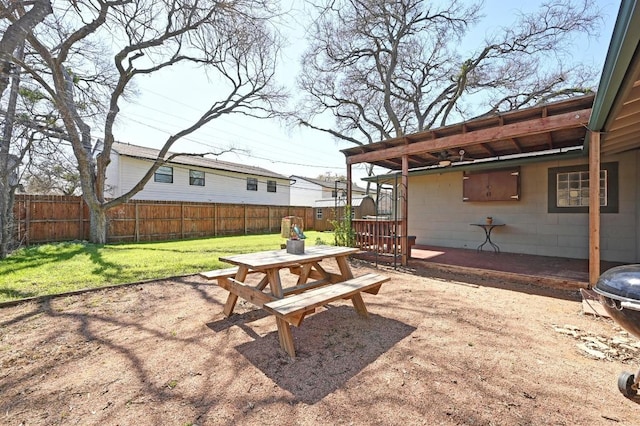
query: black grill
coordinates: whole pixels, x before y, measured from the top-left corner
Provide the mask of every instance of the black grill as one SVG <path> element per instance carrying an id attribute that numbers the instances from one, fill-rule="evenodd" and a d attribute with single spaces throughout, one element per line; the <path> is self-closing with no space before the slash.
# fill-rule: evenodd
<path id="1" fill-rule="evenodd" d="M 602 304 L 612 319 L 636 337 L 640 339 L 640 264 L 615 267 L 607 271 L 600 276 L 594 290 L 599 296 Z M 633 397 L 637 394 L 640 383 L 640 371 L 635 375 L 624 371 L 618 378 L 618 388 L 626 397 Z"/>

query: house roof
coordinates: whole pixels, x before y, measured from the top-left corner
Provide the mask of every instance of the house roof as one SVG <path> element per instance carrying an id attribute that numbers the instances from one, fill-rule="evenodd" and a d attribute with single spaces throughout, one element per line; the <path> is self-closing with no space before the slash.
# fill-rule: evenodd
<path id="1" fill-rule="evenodd" d="M 589 129 L 596 132 L 601 132 L 601 151 L 603 155 L 620 153 L 631 150 L 640 148 L 640 87 L 640 8 L 636 0 L 623 0 L 620 7 L 602 73 L 598 92 L 594 100 L 593 111 L 588 124 Z M 588 140 L 584 145 L 588 147 Z"/>
<path id="2" fill-rule="evenodd" d="M 290 180 L 288 177 L 262 168 L 212 159 L 199 156 L 195 155 L 181 155 L 172 159 L 170 163 L 186 165 L 238 173 Z M 124 156 L 148 160 L 155 160 L 158 156 L 159 150 L 140 146 L 122 143 L 114 142 L 112 146 L 112 150 L 117 153 Z M 170 156 L 174 152 L 169 152 Z"/>
<path id="3" fill-rule="evenodd" d="M 438 165 L 441 160 L 448 159 L 454 162 L 464 160 L 500 159 L 506 156 L 514 156 L 546 151 L 558 151 L 583 145 L 594 98 L 591 94 L 539 106 L 481 117 L 465 122 L 420 132 L 375 143 L 342 150 L 346 157 L 347 164 L 355 164 L 365 162 L 393 170 L 402 170 L 402 156 L 407 155 L 409 169 Z"/>
<path id="4" fill-rule="evenodd" d="M 330 199 L 326 199 L 316 200 L 314 204 L 314 208 L 332 208 L 336 207 L 336 200 L 332 198 Z M 369 195 L 364 197 L 356 197 L 352 198 L 351 207 L 359 207 L 362 203 L 365 198 L 371 198 Z M 344 207 L 344 200 L 337 202 L 337 208 Z"/>
<path id="5" fill-rule="evenodd" d="M 336 181 L 330 181 L 321 179 L 317 179 L 300 176 L 295 175 L 291 175 L 289 179 L 296 180 L 305 180 L 307 181 L 328 189 L 332 189 L 332 190 L 336 188 Z M 356 186 L 358 185 L 352 184 L 352 191 L 365 193 L 366 189 Z M 342 181 L 338 181 L 337 187 L 341 189 L 346 189 L 346 182 Z"/>

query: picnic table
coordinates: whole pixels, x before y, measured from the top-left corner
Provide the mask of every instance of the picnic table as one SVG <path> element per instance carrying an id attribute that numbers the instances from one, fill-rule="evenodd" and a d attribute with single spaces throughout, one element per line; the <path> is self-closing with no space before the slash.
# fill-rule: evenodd
<path id="1" fill-rule="evenodd" d="M 201 273 L 204 278 L 217 280 L 217 284 L 229 292 L 223 311 L 226 316 L 231 316 L 239 296 L 275 316 L 277 325 L 280 345 L 291 357 L 295 357 L 295 349 L 290 325 L 299 326 L 304 317 L 314 312 L 316 308 L 339 299 L 351 299 L 356 312 L 366 318 L 368 314 L 361 292 L 376 294 L 382 284 L 390 278 L 372 273 L 358 277 L 354 277 L 348 262 L 348 256 L 358 252 L 357 248 L 327 246 L 311 246 L 306 248 L 304 254 L 291 254 L 284 250 L 267 251 L 220 257 L 221 261 L 237 266 Z M 283 289 L 280 273 L 285 270 L 298 276 L 296 284 Z M 332 258 L 337 264 L 339 272 L 328 272 L 319 263 Z M 256 286 L 245 283 L 248 274 L 259 273 L 264 275 Z"/>

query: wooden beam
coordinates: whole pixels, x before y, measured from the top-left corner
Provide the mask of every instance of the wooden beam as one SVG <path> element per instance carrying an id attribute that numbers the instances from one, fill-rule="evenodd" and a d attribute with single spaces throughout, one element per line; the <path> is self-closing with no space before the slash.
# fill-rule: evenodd
<path id="1" fill-rule="evenodd" d="M 354 164 L 380 161 L 405 155 L 421 154 L 430 151 L 438 151 L 458 147 L 462 147 L 494 141 L 503 140 L 548 132 L 585 126 L 588 122 L 592 108 L 541 118 L 474 131 L 462 134 L 447 136 L 431 140 L 424 140 L 412 143 L 406 146 L 398 146 L 365 153 L 347 156 L 347 164 Z"/>
<path id="2" fill-rule="evenodd" d="M 518 153 L 522 153 L 522 147 L 518 141 L 517 142 L 516 138 L 510 138 L 509 141 L 515 146 Z"/>
<path id="3" fill-rule="evenodd" d="M 222 278 L 218 280 L 219 286 L 232 293 L 243 298 L 244 299 L 261 308 L 266 303 L 276 300 L 277 299 L 259 290 L 234 279 L 235 278 Z"/>
<path id="4" fill-rule="evenodd" d="M 408 263 L 408 208 L 408 156 L 404 155 L 402 158 L 402 177 L 401 184 L 403 192 L 403 196 L 401 200 L 402 208 L 402 214 L 401 231 L 402 239 L 401 246 L 402 250 L 401 257 L 401 264 L 406 267 Z"/>
<path id="5" fill-rule="evenodd" d="M 347 163 L 347 177 L 346 175 L 347 181 L 347 199 L 348 205 L 352 206 L 352 169 L 351 165 Z M 337 193 L 336 196 L 337 198 Z"/>
<path id="6" fill-rule="evenodd" d="M 635 99 L 631 101 L 624 104 L 621 109 L 618 116 L 617 115 L 616 120 L 633 115 L 640 113 L 640 99 Z"/>
<path id="7" fill-rule="evenodd" d="M 589 146 L 589 249 L 589 284 L 591 288 L 596 284 L 600 275 L 600 187 L 599 183 L 600 179 L 600 132 L 591 132 Z"/>
<path id="8" fill-rule="evenodd" d="M 640 120 L 640 113 L 638 114 L 634 114 L 627 116 L 623 118 L 616 119 L 613 123 L 609 132 L 613 132 L 621 129 L 637 125 Z"/>
<path id="9" fill-rule="evenodd" d="M 601 150 L 601 154 L 605 154 L 609 155 L 616 154 L 634 149 L 640 148 L 640 141 L 637 136 L 633 135 L 629 135 L 627 138 L 610 142 L 607 140 L 602 146 Z"/>
<path id="10" fill-rule="evenodd" d="M 547 140 L 547 145 L 549 149 L 553 149 L 553 139 L 550 132 L 546 134 Z"/>
<path id="11" fill-rule="evenodd" d="M 624 138 L 630 135 L 635 136 L 637 139 L 638 132 L 640 128 L 640 124 L 638 123 L 632 126 L 624 127 L 612 132 L 608 132 L 605 136 L 605 141 L 610 142 L 616 141 L 618 139 Z"/>
<path id="12" fill-rule="evenodd" d="M 487 144 L 485 143 L 481 143 L 480 145 L 490 157 L 494 157 L 496 156 L 496 152 Z"/>

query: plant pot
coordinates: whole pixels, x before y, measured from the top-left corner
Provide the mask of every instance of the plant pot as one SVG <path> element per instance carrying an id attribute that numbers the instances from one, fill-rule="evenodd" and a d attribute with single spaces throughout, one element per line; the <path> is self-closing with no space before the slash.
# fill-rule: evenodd
<path id="1" fill-rule="evenodd" d="M 286 243 L 286 252 L 292 254 L 304 254 L 304 240 L 293 240 L 289 239 Z"/>

